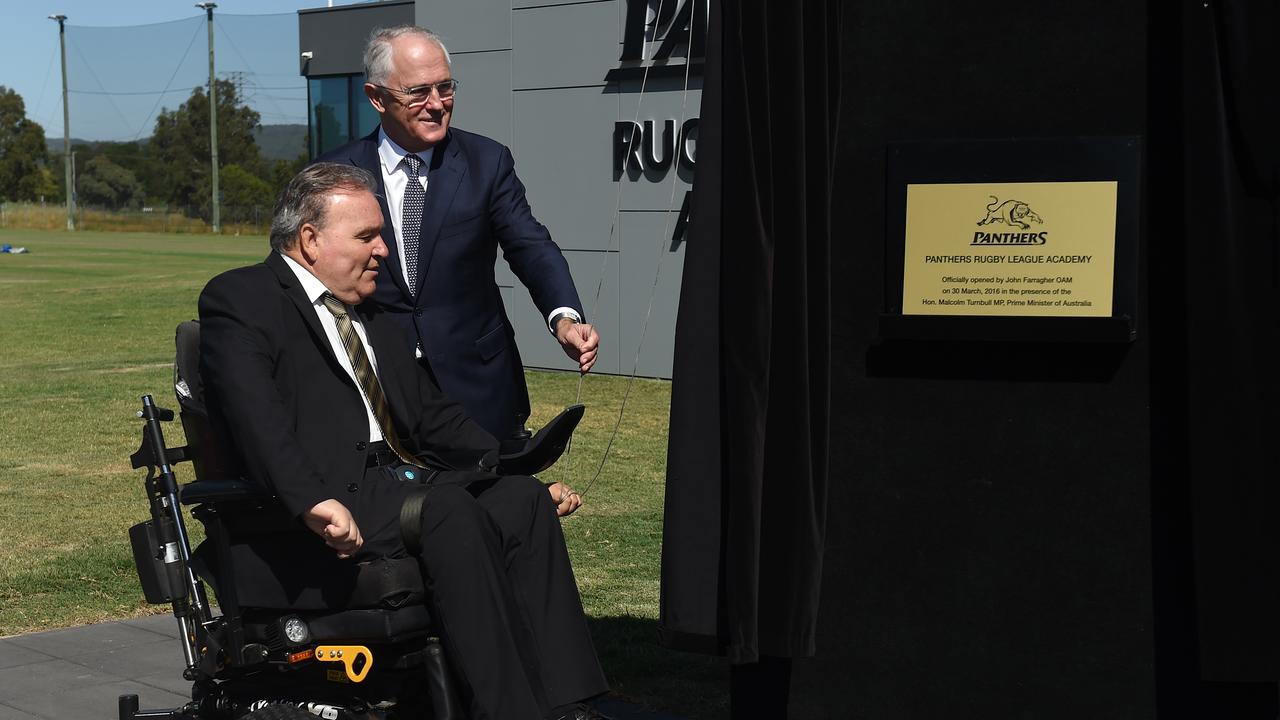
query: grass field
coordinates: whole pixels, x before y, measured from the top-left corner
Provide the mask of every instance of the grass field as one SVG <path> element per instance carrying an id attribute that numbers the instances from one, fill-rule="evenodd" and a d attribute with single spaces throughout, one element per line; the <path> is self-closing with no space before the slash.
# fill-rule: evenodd
<path id="1" fill-rule="evenodd" d="M 140 423 L 133 416 L 142 394 L 153 393 L 161 404 L 172 407 L 173 328 L 180 321 L 194 317 L 196 296 L 205 282 L 220 270 L 260 260 L 266 253 L 265 238 L 161 234 L 0 230 L 0 242 L 29 248 L 29 255 L 0 254 L 0 636 L 168 610 L 142 603 L 125 530 L 147 516 L 140 473 L 128 469 L 127 457 L 139 445 Z M 664 651 L 655 641 L 669 383 L 637 379 L 607 466 L 587 495 L 585 508 L 565 522 L 566 536 L 603 664 L 618 695 L 693 717 L 723 717 L 727 669 L 716 660 Z M 588 411 L 568 456 L 543 476 L 583 488 L 599 464 L 627 382 L 625 378 L 587 376 L 582 389 Z M 578 378 L 570 374 L 529 372 L 535 427 L 574 400 Z M 181 443 L 181 428 L 173 424 L 165 429 L 171 444 Z"/>

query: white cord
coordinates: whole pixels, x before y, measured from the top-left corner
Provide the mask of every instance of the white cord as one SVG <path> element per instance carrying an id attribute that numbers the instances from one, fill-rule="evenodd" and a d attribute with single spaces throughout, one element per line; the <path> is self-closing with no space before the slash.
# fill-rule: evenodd
<path id="1" fill-rule="evenodd" d="M 667 237 L 670 230 L 672 209 L 679 177 L 679 167 L 682 148 L 686 140 L 682 135 L 687 110 L 691 57 L 686 58 L 681 109 L 673 151 L 671 190 L 662 234 L 658 238 L 658 250 L 655 273 L 642 330 L 624 395 L 610 437 L 594 475 L 579 495 L 583 498 L 601 475 L 617 436 L 629 397 L 637 375 L 639 360 L 647 332 L 660 279 Z M 620 202 L 623 180 L 620 176 L 616 203 L 610 234 L 610 250 L 612 246 L 614 231 L 620 218 Z M 632 126 L 634 139 L 634 129 L 638 120 L 650 66 L 646 66 L 642 80 L 640 96 Z M 605 252 L 606 264 L 602 269 L 595 300 L 597 307 L 607 265 L 608 251 Z M 686 48 L 692 49 L 692 32 L 695 22 L 691 14 L 689 22 L 689 36 L 686 42 Z M 578 399 L 580 402 L 582 383 L 585 375 L 580 375 L 578 383 Z M 629 142 L 626 158 L 630 159 L 632 142 Z M 624 158 L 622 176 L 626 175 L 627 160 Z M 661 5 L 660 1 L 657 18 L 661 16 Z"/>

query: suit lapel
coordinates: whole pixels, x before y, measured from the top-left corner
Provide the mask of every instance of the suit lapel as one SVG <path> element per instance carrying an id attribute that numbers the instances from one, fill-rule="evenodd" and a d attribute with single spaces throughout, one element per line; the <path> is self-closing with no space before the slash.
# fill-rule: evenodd
<path id="1" fill-rule="evenodd" d="M 264 262 L 275 273 L 283 291 L 293 304 L 312 334 L 313 339 L 338 375 L 354 388 L 355 385 L 334 356 L 334 351 L 329 342 L 327 334 L 322 326 L 314 308 L 294 273 L 277 252 L 272 252 Z"/>
<path id="2" fill-rule="evenodd" d="M 273 252 L 266 258 L 265 263 L 275 274 L 284 292 L 298 310 L 301 316 L 318 340 L 323 340 L 327 346 L 327 337 L 316 315 L 313 307 L 293 272 L 277 252 Z"/>
<path id="3" fill-rule="evenodd" d="M 457 144 L 453 142 L 451 133 L 436 149 L 432 156 L 428 179 L 428 183 L 419 244 L 418 286 L 415 290 L 415 297 L 420 298 L 424 280 L 428 273 L 441 228 L 466 171 L 466 167 Z"/>
<path id="4" fill-rule="evenodd" d="M 377 198 L 383 214 L 383 224 L 382 237 L 388 249 L 388 256 L 382 264 L 387 270 L 392 281 L 403 293 L 408 294 L 408 286 L 403 274 L 399 248 L 396 238 L 382 173 L 381 162 L 378 153 L 378 132 L 376 129 L 371 135 L 364 138 L 352 149 L 351 164 L 369 171 L 374 177 L 378 189 Z"/>

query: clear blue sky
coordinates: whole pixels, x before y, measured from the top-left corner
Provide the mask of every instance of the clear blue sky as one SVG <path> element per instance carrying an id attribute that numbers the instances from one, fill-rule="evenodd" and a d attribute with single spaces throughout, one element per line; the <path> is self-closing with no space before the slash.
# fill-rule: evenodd
<path id="1" fill-rule="evenodd" d="M 194 0 L 0 0 L 0 84 L 22 94 L 30 117 L 43 125 L 48 138 L 63 135 L 57 23 L 46 16 L 66 14 L 69 38 L 77 27 L 92 28 L 155 24 L 203 17 L 204 11 L 194 7 Z M 194 35 L 186 24 L 177 24 L 171 34 L 179 55 L 184 47 L 190 57 L 181 76 L 176 72 L 178 60 L 170 48 L 154 62 L 156 75 L 143 74 L 133 82 L 147 87 L 120 86 L 110 79 L 111 69 L 96 60 L 106 47 L 77 56 L 68 48 L 68 65 L 87 62 L 98 67 L 97 77 L 72 78 L 71 89 L 156 90 L 152 85 L 173 78 L 178 94 L 107 98 L 88 94 L 71 96 L 72 135 L 89 139 L 127 139 L 133 134 L 149 135 L 154 106 L 159 102 L 172 109 L 190 92 L 192 69 L 203 65 L 207 77 L 207 35 Z M 324 7 L 327 0 L 219 0 L 215 15 L 215 28 L 218 14 L 245 15 L 291 13 L 303 8 Z M 298 90 L 266 90 L 255 106 L 264 114 L 263 123 L 289 121 L 301 104 L 288 101 Z M 221 70 L 224 55 L 229 65 L 240 56 L 252 56 L 262 41 L 241 38 L 244 48 L 232 47 L 216 34 L 215 45 Z M 280 76 L 263 82 L 266 86 L 301 85 L 301 79 Z M 93 30 L 85 34 L 109 44 L 116 34 Z M 287 39 L 296 45 L 296 21 Z"/>

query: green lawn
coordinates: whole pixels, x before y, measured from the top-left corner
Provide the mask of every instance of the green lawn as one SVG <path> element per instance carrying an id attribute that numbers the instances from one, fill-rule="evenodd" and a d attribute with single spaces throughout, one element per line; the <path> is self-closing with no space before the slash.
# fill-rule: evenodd
<path id="1" fill-rule="evenodd" d="M 260 260 L 266 253 L 265 238 L 124 233 L 0 231 L 0 242 L 29 248 L 29 255 L 0 254 L 0 549 L 0 636 L 168 610 L 143 604 L 128 546 L 126 528 L 147 517 L 140 473 L 129 469 L 127 457 L 139 444 L 140 422 L 134 418 L 141 394 L 153 393 L 161 404 L 172 407 L 173 327 L 194 315 L 199 288 L 218 271 Z M 727 669 L 713 659 L 667 652 L 655 644 L 663 489 L 670 385 L 663 381 L 636 380 L 608 463 L 586 497 L 586 507 L 565 522 L 566 535 L 601 657 L 617 694 L 692 717 L 724 716 Z M 583 488 L 598 467 L 628 381 L 623 377 L 587 376 L 582 388 L 587 413 L 568 456 L 543 477 Z M 577 376 L 561 373 L 529 372 L 535 426 L 575 399 Z M 165 428 L 172 445 L 182 442 L 179 426 Z M 190 480 L 180 465 L 179 480 Z"/>

